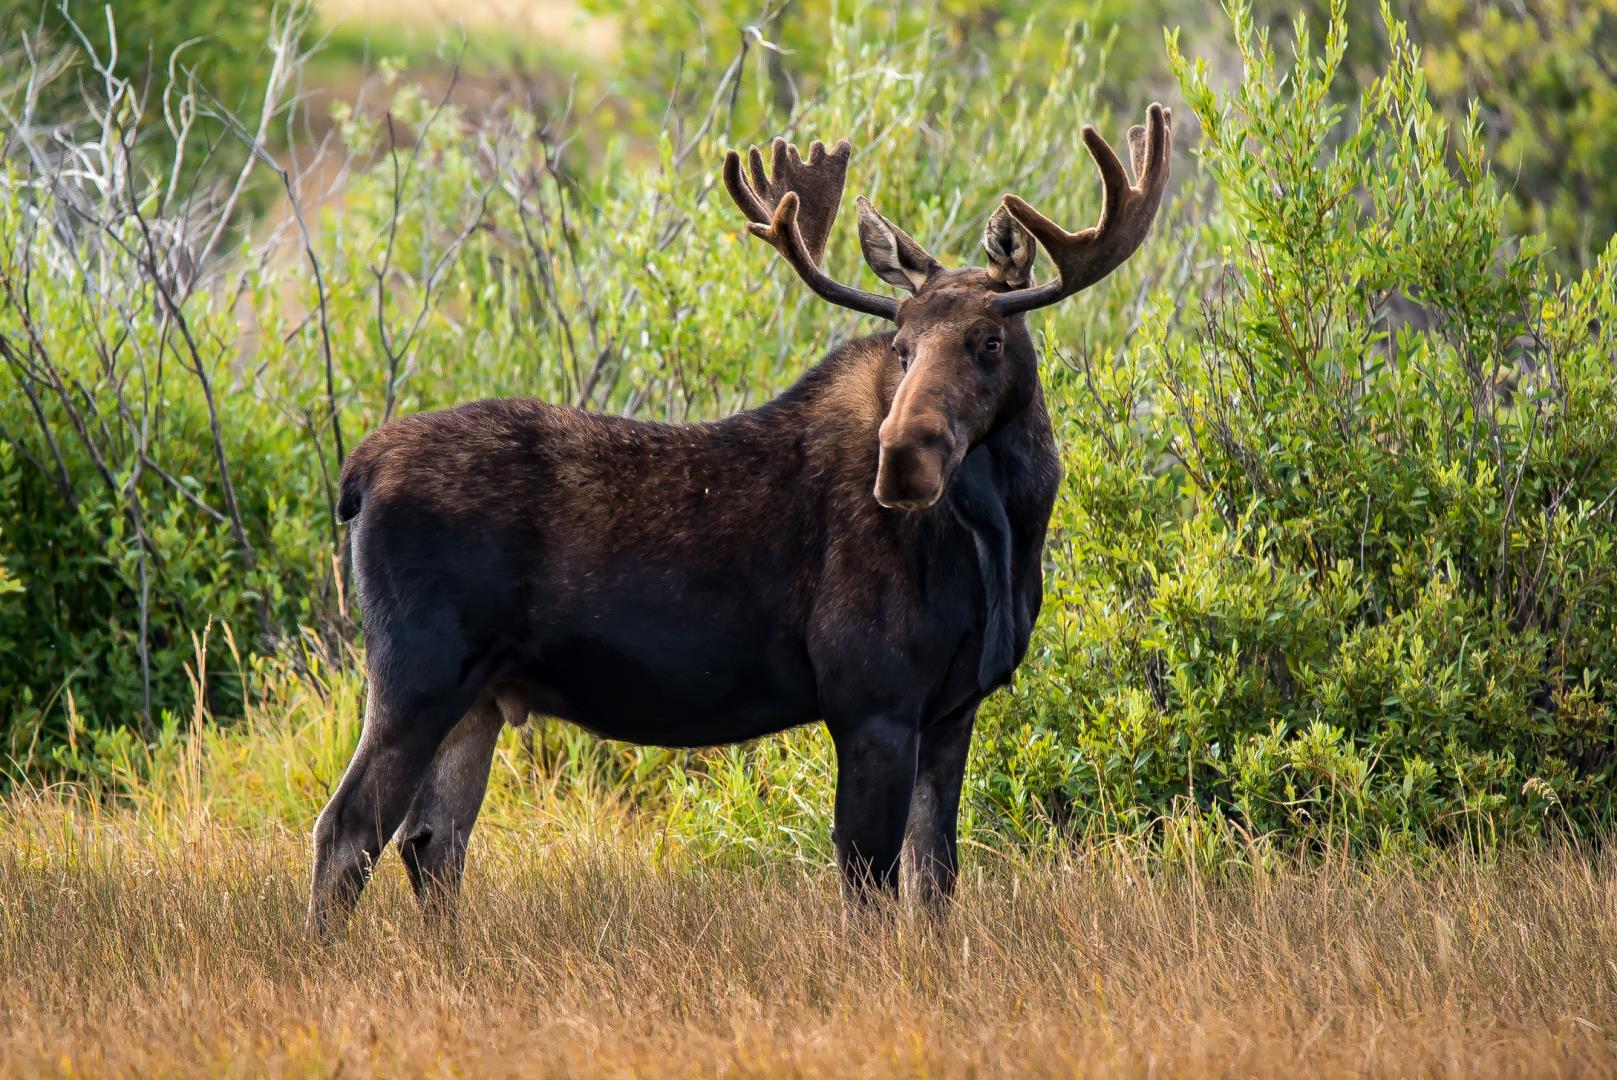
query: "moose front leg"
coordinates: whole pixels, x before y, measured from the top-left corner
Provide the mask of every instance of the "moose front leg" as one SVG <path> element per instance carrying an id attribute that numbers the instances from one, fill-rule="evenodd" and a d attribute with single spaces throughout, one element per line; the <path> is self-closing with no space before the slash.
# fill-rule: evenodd
<path id="1" fill-rule="evenodd" d="M 831 728 L 838 764 L 833 840 L 843 879 L 843 894 L 850 907 L 862 907 L 878 897 L 897 895 L 900 859 L 915 779 L 918 736 L 916 720 L 887 714 Z"/>
<path id="2" fill-rule="evenodd" d="M 916 777 L 909 811 L 905 850 L 904 883 L 909 902 L 921 909 L 939 911 L 953 894 L 958 871 L 958 807 L 977 707 L 975 703 L 924 728 L 920 734 Z"/>

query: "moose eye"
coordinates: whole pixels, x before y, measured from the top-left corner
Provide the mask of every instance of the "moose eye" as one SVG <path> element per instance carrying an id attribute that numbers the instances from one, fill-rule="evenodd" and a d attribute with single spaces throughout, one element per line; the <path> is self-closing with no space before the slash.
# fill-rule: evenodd
<path id="1" fill-rule="evenodd" d="M 907 372 L 910 362 L 910 350 L 905 346 L 901 346 L 895 343 L 893 350 L 897 356 L 902 370 Z"/>
<path id="2" fill-rule="evenodd" d="M 983 343 L 983 348 L 986 353 L 992 354 L 996 354 L 1000 351 L 1002 344 L 1001 339 L 994 337 L 990 337 Z"/>

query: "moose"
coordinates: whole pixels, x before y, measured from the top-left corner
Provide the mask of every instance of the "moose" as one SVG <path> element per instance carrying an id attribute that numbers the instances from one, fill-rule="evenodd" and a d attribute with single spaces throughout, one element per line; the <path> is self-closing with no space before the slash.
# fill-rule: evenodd
<path id="1" fill-rule="evenodd" d="M 349 523 L 353 570 L 366 631 L 367 704 L 358 749 L 315 827 L 310 923 L 323 932 L 345 924 L 388 838 L 396 840 L 418 903 L 431 919 L 452 914 L 499 731 L 537 714 L 561 718 L 607 738 L 678 748 L 736 742 L 823 720 L 834 743 L 837 769 L 833 837 L 845 900 L 854 909 L 903 889 L 918 906 L 941 907 L 957 879 L 957 812 L 976 709 L 1021 663 L 1041 604 L 1043 547 L 1061 468 L 1025 313 L 1059 302 L 1109 275 L 1143 243 L 1163 198 L 1171 154 L 1171 112 L 1155 103 L 1128 135 L 1133 183 L 1110 145 L 1087 124 L 1081 135 L 1102 176 L 1103 205 L 1096 225 L 1071 233 L 1008 193 L 985 224 L 986 267 L 948 269 L 862 197 L 856 200 L 861 253 L 877 276 L 908 295 L 876 295 L 831 279 L 820 264 L 841 201 L 851 146 L 813 144 L 807 157 L 777 138 L 768 170 L 759 149 L 725 155 L 722 180 L 755 236 L 772 245 L 813 293 L 833 304 L 889 321 L 894 329 L 839 344 L 775 400 L 717 421 L 685 425 L 638 421 L 521 399 L 493 399 L 396 419 L 370 434 L 344 462 L 337 518 Z M 1055 263 L 1055 277 L 1034 282 L 1035 240 Z"/>

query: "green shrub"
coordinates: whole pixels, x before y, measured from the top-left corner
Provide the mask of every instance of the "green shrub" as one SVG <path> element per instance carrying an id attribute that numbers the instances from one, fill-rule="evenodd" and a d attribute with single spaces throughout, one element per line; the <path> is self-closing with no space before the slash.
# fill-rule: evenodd
<path id="1" fill-rule="evenodd" d="M 190 69 L 226 109 L 248 116 L 256 116 L 273 59 L 270 45 L 275 22 L 275 4 L 266 0 L 197 0 L 121 0 L 111 6 L 99 0 L 5 0 L 0 5 L 0 35 L 12 71 L 27 71 L 26 57 L 20 43 L 27 34 L 31 53 L 39 59 L 55 54 L 65 61 L 70 71 L 56 79 L 41 112 L 49 118 L 79 101 L 77 84 L 102 82 L 96 67 L 106 64 L 113 75 L 141 86 L 161 87 L 171 66 Z"/>
<path id="2" fill-rule="evenodd" d="M 330 610 L 329 540 L 317 521 L 299 525 L 282 515 L 319 499 L 317 456 L 277 400 L 240 390 L 237 345 L 240 332 L 230 306 L 205 291 L 192 297 L 177 320 L 161 317 L 163 287 L 142 268 L 148 252 L 133 216 L 83 245 L 60 245 L 29 211 L 59 209 L 17 198 L 25 180 L 8 166 L 0 180 L 13 197 L 0 211 L 7 304 L 0 319 L 0 353 L 9 387 L 0 402 L 0 428 L 9 440 L 0 455 L 0 520 L 9 572 L 22 590 L 0 607 L 0 692 L 12 719 L 7 738 L 13 752 L 61 741 L 71 708 L 105 723 L 149 724 L 190 699 L 185 664 L 193 659 L 191 636 L 213 619 L 231 622 L 256 646 L 266 649 L 301 622 L 323 625 Z M 94 278 L 61 272 L 76 252 L 101 273 Z M 153 200 L 141 200 L 136 208 L 152 214 Z"/>
<path id="3" fill-rule="evenodd" d="M 1207 8 L 1195 0 L 949 0 L 927 5 L 848 3 L 838 0 L 703 0 L 681 4 L 637 3 L 632 0 L 586 0 L 586 9 L 613 17 L 622 28 L 623 74 L 632 121 L 655 133 L 666 124 L 671 106 L 676 124 L 682 114 L 700 119 L 710 107 L 747 126 L 777 127 L 805 108 L 811 115 L 821 94 L 846 94 L 834 66 L 838 35 L 853 25 L 864 42 L 890 48 L 894 58 L 924 58 L 927 72 L 951 71 L 961 86 L 991 87 L 1006 101 L 1040 94 L 1050 79 L 1061 80 L 1060 67 L 1076 59 L 1066 43 L 1075 36 L 1093 40 L 1116 57 L 1110 67 L 1135 94 L 1139 83 L 1162 82 L 1165 74 L 1155 45 L 1159 27 L 1183 14 L 1199 18 Z M 1133 105 L 1114 90 L 1103 98 L 1113 106 Z M 880 79 L 866 84 L 866 91 L 883 92 Z M 920 38 L 927 39 L 924 53 L 912 50 Z M 716 86 L 727 92 L 715 99 Z"/>
<path id="4" fill-rule="evenodd" d="M 996 764 L 981 797 L 1013 823 L 1035 776 L 1043 804 L 1089 828 L 1144 829 L 1184 804 L 1251 835 L 1275 834 L 1322 843 L 1434 840 L 1539 829 L 1546 813 L 1595 830 L 1612 821 L 1617 619 L 1611 559 L 1617 521 L 1616 244 L 1570 287 L 1557 286 L 1536 239 L 1514 237 L 1476 125 L 1451 129 L 1429 102 L 1419 55 L 1396 22 L 1388 27 L 1392 59 L 1350 115 L 1329 93 L 1346 45 L 1339 13 L 1321 49 L 1299 27 L 1296 63 L 1283 72 L 1243 6 L 1233 8 L 1245 79 L 1227 95 L 1212 89 L 1207 67 L 1169 51 L 1203 133 L 1198 154 L 1219 201 L 1187 246 L 1208 253 L 1217 271 L 1198 298 L 1164 288 L 1149 302 L 1136 346 L 1055 382 L 1068 430 L 1068 492 L 1059 507 L 1054 590 L 1040 631 L 1041 660 L 995 708 L 983 756 Z"/>
<path id="5" fill-rule="evenodd" d="M 1615 247 L 1571 283 L 1554 278 L 1539 239 L 1518 235 L 1477 125 L 1452 126 L 1434 109 L 1421 57 L 1394 22 L 1388 67 L 1349 108 L 1336 86 L 1346 44 L 1340 7 L 1321 46 L 1299 28 L 1296 63 L 1282 70 L 1243 6 L 1233 16 L 1244 79 L 1226 94 L 1169 39 L 1181 87 L 1180 141 L 1198 148 L 1150 242 L 1106 284 L 1037 318 L 1067 470 L 1050 540 L 1046 606 L 1018 683 L 985 705 L 968 783 L 967 828 L 980 840 L 1030 844 L 1077 832 L 1146 834 L 1195 858 L 1227 856 L 1235 840 L 1271 847 L 1415 845 L 1610 826 L 1617 642 L 1612 550 L 1617 485 Z M 201 747 L 278 817 L 305 817 L 341 761 L 333 737 L 305 738 L 324 700 L 351 732 L 358 679 L 327 662 L 348 623 L 329 499 L 339 451 L 393 414 L 512 392 L 657 418 L 698 419 L 760 402 L 862 323 L 811 298 L 763 245 L 751 242 L 710 181 L 722 148 L 772 133 L 741 115 L 661 134 L 649 160 L 616 142 L 587 170 L 556 160 L 564 136 L 519 113 L 471 124 L 403 88 L 388 118 L 339 116 L 357 166 L 341 202 L 310 223 L 318 280 L 295 226 L 288 246 L 240 249 L 169 303 L 160 293 L 173 252 L 187 225 L 167 213 L 159 171 L 137 169 L 92 230 L 45 229 L 83 189 L 45 181 L 12 152 L 0 204 L 0 335 L 14 392 L 0 400 L 0 534 L 14 591 L 0 595 L 0 688 L 13 752 L 130 788 Z M 993 77 L 949 63 L 951 25 L 891 41 L 880 18 L 835 25 L 815 94 L 789 124 L 794 139 L 848 136 L 859 148 L 851 184 L 936 251 L 969 259 L 999 192 L 1013 187 L 1065 223 L 1093 219 L 1098 185 L 1075 140 L 1081 119 L 1116 137 L 1147 99 L 1114 120 L 1103 100 L 1107 46 L 1084 28 L 993 54 Z M 705 848 L 743 859 L 791 844 L 823 858 L 832 768 L 816 731 L 703 753 L 621 748 L 551 724 L 522 744 L 533 783 L 611 791 Z M 202 712 L 250 722 L 195 735 L 197 636 L 211 621 L 241 652 L 203 695 Z M 838 228 L 827 256 L 833 274 L 862 278 L 851 228 Z"/>
<path id="6" fill-rule="evenodd" d="M 1481 129 L 1496 171 L 1513 196 L 1512 226 L 1521 233 L 1543 233 L 1574 269 L 1592 264 L 1617 228 L 1617 188 L 1610 179 L 1617 173 L 1617 62 L 1612 59 L 1617 38 L 1617 1 L 1543 0 L 1522 7 L 1505 3 L 1434 4 L 1420 14 L 1423 38 L 1427 43 L 1425 67 L 1435 98 L 1455 111 L 1474 99 L 1478 104 Z"/>
<path id="7" fill-rule="evenodd" d="M 1617 36 L 1617 1 L 1604 0 L 1402 0 L 1393 6 L 1422 50 L 1422 64 L 1434 103 L 1454 122 L 1464 119 L 1475 102 L 1480 131 L 1496 176 L 1510 196 L 1509 219 L 1514 233 L 1545 235 L 1554 248 L 1557 267 L 1575 271 L 1591 265 L 1617 227 L 1617 190 L 1609 180 L 1617 169 L 1617 66 L 1610 59 Z M 1354 38 L 1350 60 L 1356 71 L 1373 72 L 1386 62 L 1387 39 L 1375 4 L 1352 5 L 1348 15 Z M 1304 6 L 1321 13 L 1329 6 L 1321 0 L 1311 0 Z"/>

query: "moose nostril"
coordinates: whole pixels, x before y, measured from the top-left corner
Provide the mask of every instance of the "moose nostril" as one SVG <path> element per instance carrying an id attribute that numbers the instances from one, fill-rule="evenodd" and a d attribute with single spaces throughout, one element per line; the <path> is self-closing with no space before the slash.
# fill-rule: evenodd
<path id="1" fill-rule="evenodd" d="M 879 486 L 875 493 L 876 501 L 886 508 L 913 512 L 930 508 L 939 500 L 940 493 L 937 489 L 920 495 L 884 493 Z"/>
<path id="2" fill-rule="evenodd" d="M 907 431 L 904 443 L 889 445 L 884 443 L 878 462 L 875 493 L 877 501 L 885 507 L 915 511 L 934 505 L 941 493 L 943 457 L 940 453 L 909 438 Z"/>

